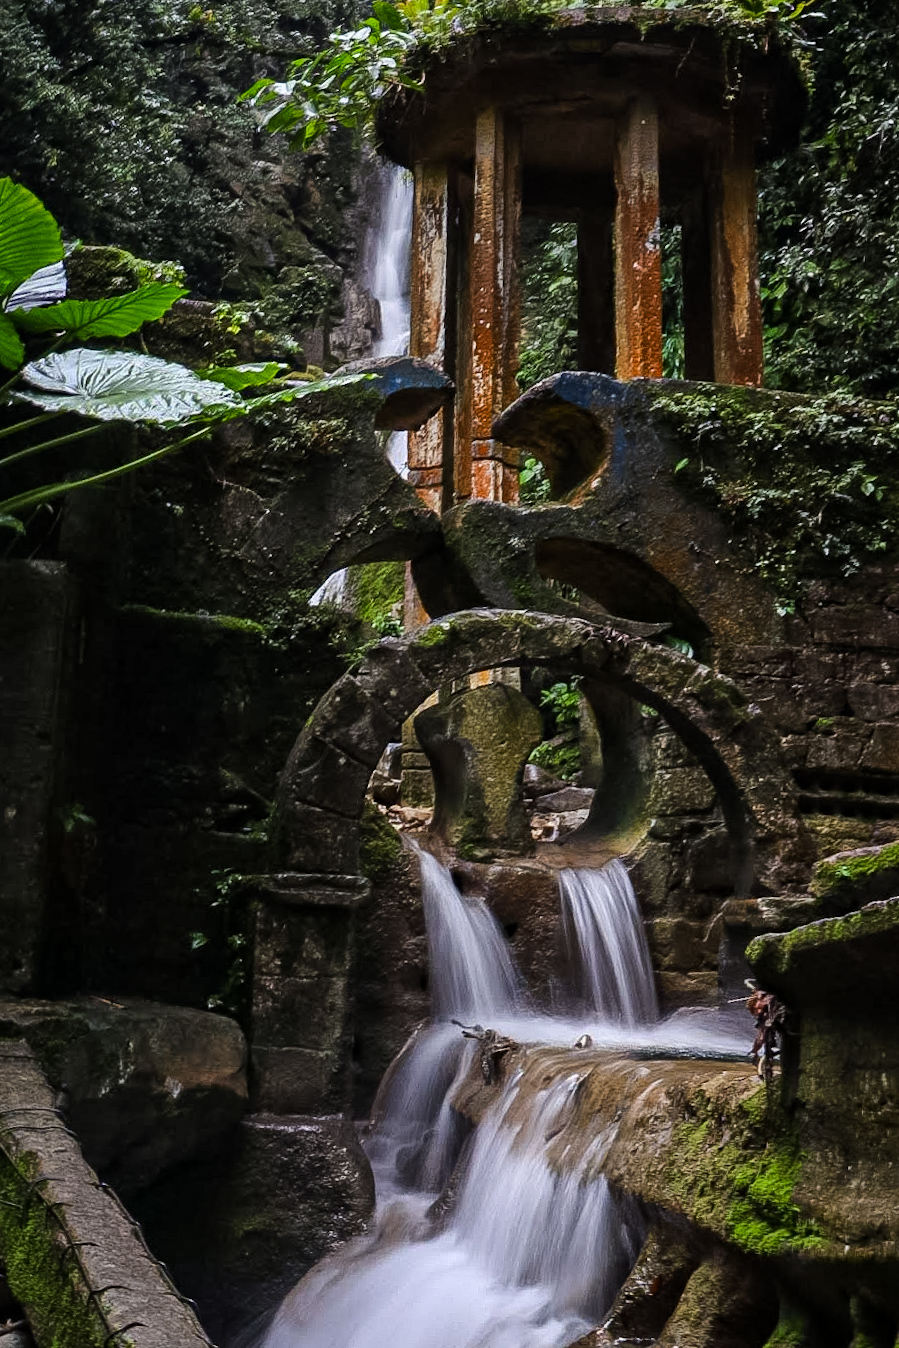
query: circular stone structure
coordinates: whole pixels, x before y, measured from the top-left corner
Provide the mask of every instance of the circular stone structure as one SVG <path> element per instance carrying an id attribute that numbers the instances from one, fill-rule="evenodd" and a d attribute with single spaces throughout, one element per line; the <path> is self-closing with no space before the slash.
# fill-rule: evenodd
<path id="1" fill-rule="evenodd" d="M 756 242 L 756 162 L 795 144 L 807 103 L 799 69 L 775 26 L 697 9 L 583 7 L 545 11 L 467 29 L 463 13 L 458 34 L 418 53 L 422 89 L 396 89 L 377 109 L 377 133 L 382 150 L 414 173 L 410 353 L 441 367 L 457 387 L 455 414 L 410 437 L 410 478 L 433 509 L 469 498 L 516 500 L 518 455 L 493 437 L 493 421 L 518 395 L 520 225 L 523 212 L 578 223 L 578 367 L 627 379 L 662 376 L 662 229 L 680 227 L 686 378 L 747 385 L 761 384 L 763 359 Z"/>

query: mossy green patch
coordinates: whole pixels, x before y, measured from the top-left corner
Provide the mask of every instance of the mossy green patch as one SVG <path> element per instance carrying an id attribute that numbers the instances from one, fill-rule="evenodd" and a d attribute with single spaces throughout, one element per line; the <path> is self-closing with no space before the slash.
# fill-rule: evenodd
<path id="1" fill-rule="evenodd" d="M 449 639 L 450 629 L 438 623 L 424 628 L 415 638 L 415 645 L 427 648 L 432 648 L 442 644 Z"/>
<path id="2" fill-rule="evenodd" d="M 759 973 L 761 977 L 786 973 L 795 955 L 799 952 L 827 944 L 853 941 L 885 934 L 899 928 L 899 898 L 873 904 L 844 916 L 820 920 L 779 935 L 769 934 L 755 938 L 747 948 L 746 955 L 749 962 Z"/>
<path id="3" fill-rule="evenodd" d="M 63 1248 L 57 1229 L 41 1197 L 28 1184 L 38 1175 L 34 1157 L 20 1156 L 16 1165 L 0 1150 L 0 1254 L 11 1290 L 27 1311 L 30 1323 L 42 1348 L 102 1348 L 110 1333 L 92 1301 L 87 1300 L 89 1289 L 84 1284 L 73 1258 L 60 1259 Z M 129 1339 L 123 1335 L 119 1341 L 127 1345 Z"/>
<path id="4" fill-rule="evenodd" d="M 264 625 L 253 620 L 222 614 L 205 614 L 159 609 L 139 604 L 128 604 L 123 606 L 123 612 L 141 614 L 154 619 L 195 624 L 208 628 L 245 633 L 263 637 L 267 636 L 267 630 Z"/>
<path id="5" fill-rule="evenodd" d="M 403 853 L 403 846 L 398 834 L 371 802 L 366 802 L 360 824 L 360 867 L 363 874 L 375 885 L 382 883 L 387 879 L 392 869 Z"/>
<path id="6" fill-rule="evenodd" d="M 789 1251 L 809 1251 L 824 1245 L 824 1239 L 815 1223 L 803 1217 L 792 1196 L 802 1167 L 802 1156 L 796 1135 L 769 1101 L 763 1086 L 725 1117 L 702 1095 L 690 1101 L 692 1116 L 676 1126 L 666 1179 L 671 1192 L 679 1199 L 687 1216 L 749 1253 L 769 1255 Z"/>
<path id="7" fill-rule="evenodd" d="M 735 555 L 748 554 L 753 569 L 776 589 L 782 611 L 791 612 L 799 599 L 801 581 L 813 571 L 850 576 L 864 564 L 894 553 L 899 543 L 899 419 L 895 403 L 872 403 L 842 394 L 817 398 L 712 385 L 665 386 L 650 394 L 652 410 L 674 431 L 680 443 L 674 448 L 678 481 L 717 508 L 729 523 Z"/>
<path id="8" fill-rule="evenodd" d="M 813 895 L 819 897 L 835 889 L 851 888 L 884 871 L 899 868 L 899 842 L 895 842 L 877 850 L 836 860 L 826 859 L 818 863 L 815 869 L 810 888 Z"/>
<path id="9" fill-rule="evenodd" d="M 397 608 L 403 603 L 405 578 L 405 564 L 399 561 L 391 562 L 363 564 L 353 568 L 351 574 L 351 589 L 356 617 L 386 635 L 385 629 L 397 613 Z"/>

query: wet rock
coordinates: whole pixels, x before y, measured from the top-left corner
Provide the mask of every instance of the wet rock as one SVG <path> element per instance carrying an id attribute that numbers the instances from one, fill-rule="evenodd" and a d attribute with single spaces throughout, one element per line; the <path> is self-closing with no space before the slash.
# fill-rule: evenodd
<path id="1" fill-rule="evenodd" d="M 342 1242 L 362 1232 L 374 1209 L 374 1187 L 370 1167 L 351 1123 L 345 1118 L 259 1115 L 245 1117 L 230 1153 L 205 1163 L 184 1167 L 143 1196 L 137 1209 L 153 1249 L 168 1264 L 180 1289 L 198 1303 L 201 1320 L 214 1341 L 228 1348 L 277 1305 L 309 1268 Z"/>
<path id="2" fill-rule="evenodd" d="M 97 998 L 81 998 L 67 1002 L 21 1001 L 0 1003 L 0 1035 L 26 1038 L 55 1088 L 69 1126 L 76 1132 L 87 1162 L 119 1192 L 126 1196 L 146 1186 L 164 1172 L 215 1145 L 231 1134 L 247 1107 L 246 1044 L 238 1024 L 224 1016 L 133 999 L 110 1002 Z"/>
<path id="3" fill-rule="evenodd" d="M 567 784 L 537 764 L 528 762 L 525 766 L 523 781 L 525 797 L 537 798 L 566 788 Z"/>
<path id="4" fill-rule="evenodd" d="M 572 786 L 566 786 L 560 790 L 539 796 L 539 809 L 541 813 L 565 812 L 585 810 L 589 810 L 594 796 L 594 790 L 589 788 L 583 788 Z"/>
<path id="5" fill-rule="evenodd" d="M 688 1236 L 669 1225 L 659 1222 L 651 1229 L 634 1267 L 618 1295 L 601 1329 L 611 1341 L 635 1339 L 652 1340 L 656 1338 L 673 1312 L 691 1276 L 699 1263 L 700 1255 Z"/>
<path id="6" fill-rule="evenodd" d="M 693 1273 L 675 1310 L 658 1339 L 658 1348 L 762 1348 L 777 1323 L 778 1301 L 770 1281 L 762 1277 L 751 1261 L 724 1250 L 717 1252 Z"/>

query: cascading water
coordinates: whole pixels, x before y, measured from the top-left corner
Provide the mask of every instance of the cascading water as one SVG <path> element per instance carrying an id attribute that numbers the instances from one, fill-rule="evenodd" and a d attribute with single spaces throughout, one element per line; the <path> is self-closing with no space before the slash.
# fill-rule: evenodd
<path id="1" fill-rule="evenodd" d="M 564 1348 L 602 1319 L 636 1255 L 642 1234 L 639 1220 L 621 1206 L 600 1172 L 602 1156 L 589 1148 L 562 1173 L 550 1162 L 549 1145 L 571 1115 L 581 1083 L 594 1061 L 561 1056 L 562 1072 L 545 1076 L 542 1066 L 521 1058 L 473 1132 L 451 1103 L 473 1068 L 477 1048 L 452 1021 L 479 1022 L 524 1042 L 570 1046 L 585 1030 L 601 1046 L 722 1049 L 721 1033 L 656 1024 L 655 994 L 637 906 L 625 868 L 616 862 L 602 872 L 568 871 L 560 876 L 569 958 L 578 975 L 579 1018 L 541 1016 L 526 1007 L 511 950 L 484 902 L 461 897 L 446 866 L 421 853 L 422 886 L 430 955 L 433 1021 L 416 1034 L 389 1070 L 375 1103 L 373 1132 L 366 1142 L 379 1198 L 371 1231 L 322 1262 L 286 1298 L 263 1343 L 268 1348 Z"/>
<path id="2" fill-rule="evenodd" d="M 657 1020 L 658 1007 L 653 974 L 637 901 L 625 868 L 617 859 L 600 870 L 562 870 L 559 880 L 563 935 L 570 972 L 572 992 L 585 1010 L 632 1027 Z"/>
<path id="3" fill-rule="evenodd" d="M 409 278 L 409 249 L 413 190 L 411 178 L 402 168 L 379 161 L 373 168 L 376 180 L 377 207 L 372 214 L 372 225 L 367 232 L 363 249 L 363 276 L 368 289 L 378 302 L 380 311 L 380 336 L 372 344 L 372 356 L 377 357 L 407 354 L 410 326 Z M 309 599 L 310 606 L 329 604 L 339 607 L 348 607 L 349 588 L 346 568 L 332 574 Z M 397 431 L 389 436 L 386 448 L 387 457 L 396 471 L 404 475 L 408 466 L 407 432 Z"/>
<path id="4" fill-rule="evenodd" d="M 374 226 L 369 232 L 364 250 L 368 288 L 379 304 L 381 320 L 380 337 L 373 343 L 372 354 L 376 357 L 407 354 L 410 331 L 409 267 L 413 189 L 411 177 L 399 167 L 381 163 L 377 168 L 379 192 L 378 206 Z M 403 474 L 408 466 L 407 432 L 397 431 L 388 438 L 387 455 L 394 468 Z"/>

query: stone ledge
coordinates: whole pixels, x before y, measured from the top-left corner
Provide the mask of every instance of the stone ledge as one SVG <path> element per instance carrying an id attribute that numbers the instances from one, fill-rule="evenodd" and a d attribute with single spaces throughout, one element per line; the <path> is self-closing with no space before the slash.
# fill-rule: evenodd
<path id="1" fill-rule="evenodd" d="M 39 1348 L 100 1348 L 112 1340 L 126 1348 L 185 1348 L 210 1342 L 193 1314 L 144 1245 L 137 1227 L 111 1191 L 103 1188 L 82 1157 L 78 1144 L 55 1114 L 53 1093 L 24 1041 L 5 1041 L 0 1048 L 0 1186 L 4 1201 L 0 1214 L 0 1250 L 12 1291 L 25 1308 Z"/>

